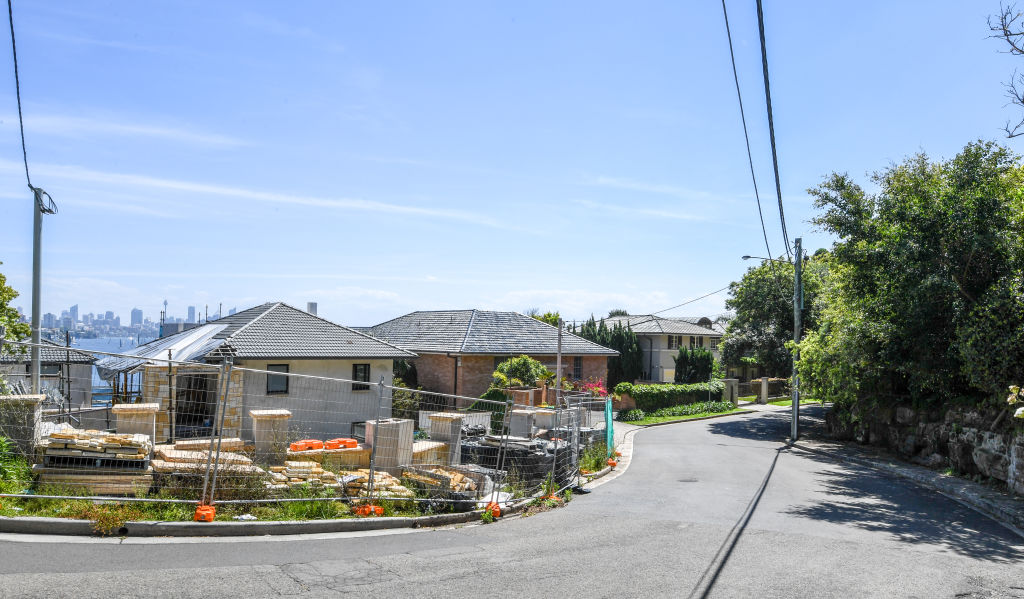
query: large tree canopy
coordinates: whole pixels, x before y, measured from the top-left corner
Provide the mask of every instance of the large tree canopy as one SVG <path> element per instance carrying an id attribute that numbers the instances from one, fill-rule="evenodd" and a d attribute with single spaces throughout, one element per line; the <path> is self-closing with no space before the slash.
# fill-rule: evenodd
<path id="1" fill-rule="evenodd" d="M 7 284 L 5 275 L 0 272 L 0 325 L 6 328 L 5 338 L 9 340 L 20 340 L 26 338 L 31 332 L 29 324 L 19 322 L 19 315 L 17 311 L 11 304 L 14 299 L 18 297 L 19 293 Z"/>
<path id="2" fill-rule="evenodd" d="M 766 260 L 746 272 L 741 280 L 730 285 L 730 298 L 726 302 L 727 309 L 735 311 L 736 316 L 729 321 L 720 346 L 723 362 L 730 365 L 738 365 L 745 356 L 755 358 L 769 376 L 788 376 L 792 368 L 792 358 L 785 344 L 793 338 L 793 304 L 794 267 L 792 263 Z M 819 252 L 804 262 L 802 275 L 804 295 L 803 329 L 808 330 L 816 326 L 819 309 L 817 299 L 828 265 L 828 253 Z"/>
<path id="3" fill-rule="evenodd" d="M 833 174 L 811 192 L 821 213 L 814 223 L 839 238 L 833 252 L 821 323 L 801 344 L 801 377 L 811 392 L 823 398 L 838 399 L 902 397 L 925 401 L 1000 393 L 1024 375 L 1024 285 L 1022 281 L 1024 250 L 1024 210 L 1021 169 L 1015 155 L 993 143 L 970 143 L 959 155 L 945 162 L 932 162 L 922 153 L 873 176 L 877 191 L 869 194 L 846 175 Z"/>

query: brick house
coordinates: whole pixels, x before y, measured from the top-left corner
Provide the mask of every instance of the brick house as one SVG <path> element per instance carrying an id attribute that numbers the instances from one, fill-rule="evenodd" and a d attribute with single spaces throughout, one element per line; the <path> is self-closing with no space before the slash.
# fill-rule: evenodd
<path id="1" fill-rule="evenodd" d="M 420 386 L 429 391 L 475 397 L 484 393 L 490 385 L 495 367 L 507 358 L 525 354 L 539 361 L 553 372 L 556 367 L 558 328 L 520 313 L 476 310 L 450 310 L 446 311 L 417 311 L 362 330 L 373 336 L 418 354 L 415 362 Z M 619 353 L 563 330 L 562 339 L 562 376 L 574 380 L 607 379 L 607 359 Z"/>
<path id="2" fill-rule="evenodd" d="M 270 302 L 157 340 L 130 350 L 133 357 L 110 357 L 96 364 L 103 379 L 127 373 L 139 379 L 139 402 L 161 404 L 157 417 L 157 440 L 208 435 L 217 417 L 217 365 L 230 356 L 233 363 L 224 421 L 224 435 L 252 439 L 252 421 L 248 411 L 256 409 L 289 409 L 293 414 L 289 425 L 308 436 L 349 436 L 352 423 L 376 418 L 379 399 L 370 386 L 348 381 L 391 383 L 395 359 L 415 359 L 415 354 L 280 302 Z M 385 394 L 384 414 L 390 414 L 390 394 Z M 176 364 L 169 373 L 165 361 L 169 354 Z M 179 408 L 172 412 L 172 403 Z"/>

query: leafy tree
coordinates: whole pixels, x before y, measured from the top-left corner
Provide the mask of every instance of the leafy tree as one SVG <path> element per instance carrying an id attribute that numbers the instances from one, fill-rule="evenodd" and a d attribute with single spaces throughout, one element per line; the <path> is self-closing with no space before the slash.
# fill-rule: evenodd
<path id="1" fill-rule="evenodd" d="M 867 193 L 846 175 L 834 174 L 811 192 L 821 213 L 813 222 L 839 239 L 833 249 L 819 326 L 801 342 L 801 376 L 809 391 L 823 398 L 845 401 L 868 398 L 883 402 L 907 398 L 920 402 L 942 402 L 953 398 L 991 395 L 1020 379 L 1024 336 L 1024 291 L 1020 281 L 1024 263 L 1024 191 L 1018 157 L 992 143 L 970 143 L 954 159 L 934 163 L 921 153 L 872 177 L 877 193 Z"/>
<path id="2" fill-rule="evenodd" d="M 610 318 L 620 316 L 629 316 L 629 313 L 624 309 L 613 309 L 609 311 L 608 316 Z"/>
<path id="3" fill-rule="evenodd" d="M 715 364 L 713 354 L 705 348 L 696 348 L 692 349 L 680 348 L 679 352 L 675 359 L 675 371 L 674 382 L 686 384 L 705 382 L 711 380 Z"/>
<path id="4" fill-rule="evenodd" d="M 521 355 L 501 362 L 497 367 L 494 373 L 494 386 L 501 388 L 523 385 L 530 387 L 536 386 L 539 380 L 549 379 L 553 374 L 540 362 L 526 355 Z"/>
<path id="5" fill-rule="evenodd" d="M 793 264 L 781 261 L 765 261 L 759 265 L 750 268 L 739 281 L 730 284 L 730 298 L 726 302 L 726 308 L 735 311 L 735 316 L 728 323 L 720 346 L 723 362 L 736 367 L 743 357 L 754 357 L 768 376 L 788 376 L 792 367 L 792 358 L 786 345 L 793 337 L 793 312 L 792 299 L 794 279 Z M 804 300 L 803 324 L 804 330 L 814 329 L 820 308 L 817 298 L 829 265 L 829 254 L 819 252 L 804 262 L 802 276 Z"/>
<path id="6" fill-rule="evenodd" d="M 553 326 L 558 326 L 560 318 L 560 313 L 556 311 L 549 311 L 542 313 L 536 308 L 532 308 L 526 311 L 526 315 L 542 322 L 544 322 Z"/>
<path id="7" fill-rule="evenodd" d="M 20 294 L 7 284 L 5 275 L 0 272 L 0 326 L 4 326 L 6 331 L 5 336 L 6 340 L 20 340 L 29 336 L 31 332 L 30 324 L 19 322 L 19 315 L 17 311 L 11 304 Z"/>

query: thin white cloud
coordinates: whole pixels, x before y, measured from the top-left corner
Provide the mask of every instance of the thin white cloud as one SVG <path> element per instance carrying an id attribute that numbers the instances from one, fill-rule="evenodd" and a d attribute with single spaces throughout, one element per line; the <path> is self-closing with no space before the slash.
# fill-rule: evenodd
<path id="1" fill-rule="evenodd" d="M 642 208 L 634 205 L 622 206 L 585 200 L 570 200 L 574 203 L 591 210 L 597 210 L 619 214 L 693 221 L 704 221 L 708 220 L 705 216 L 691 213 L 681 212 L 651 208 Z"/>
<path id="2" fill-rule="evenodd" d="M 191 129 L 148 124 L 116 122 L 99 118 L 87 118 L 58 115 L 32 115 L 25 118 L 26 129 L 33 133 L 58 136 L 73 137 L 101 135 L 155 138 L 183 143 L 203 145 L 226 146 L 234 146 L 247 145 L 244 141 L 228 136 L 198 132 Z M 16 124 L 17 119 L 16 115 L 5 115 L 0 118 L 4 123 Z"/>
<path id="3" fill-rule="evenodd" d="M 77 166 L 42 164 L 35 164 L 32 171 L 38 175 L 74 181 L 175 191 L 257 201 L 272 204 L 298 205 L 323 208 L 372 212 L 402 216 L 417 216 L 471 223 L 492 228 L 510 229 L 495 219 L 478 214 L 459 210 L 404 205 L 354 198 L 328 198 L 267 192 L 238 187 L 201 183 L 139 175 L 98 171 Z M 14 171 L 20 163 L 0 159 L 0 170 Z"/>
<path id="4" fill-rule="evenodd" d="M 694 190 L 672 185 L 644 182 L 630 179 L 605 176 L 598 175 L 586 178 L 583 184 L 594 186 L 604 187 L 656 194 L 668 195 L 684 199 L 703 200 L 713 197 L 709 192 Z"/>

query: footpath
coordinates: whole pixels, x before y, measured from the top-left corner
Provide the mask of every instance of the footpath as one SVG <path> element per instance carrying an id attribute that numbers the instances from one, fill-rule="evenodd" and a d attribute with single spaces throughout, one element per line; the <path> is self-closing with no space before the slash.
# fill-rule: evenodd
<path id="1" fill-rule="evenodd" d="M 1024 498 L 1015 496 L 1008 491 L 997 489 L 968 479 L 955 476 L 904 461 L 884 449 L 850 442 L 841 442 L 828 438 L 823 417 L 823 408 L 815 404 L 801 404 L 801 426 L 799 440 L 792 445 L 797 449 L 826 456 L 837 461 L 859 465 L 911 480 L 920 486 L 930 489 L 990 517 L 1024 537 Z M 778 406 L 741 403 L 740 407 L 753 411 L 777 413 L 788 417 L 791 406 Z"/>

